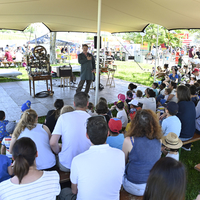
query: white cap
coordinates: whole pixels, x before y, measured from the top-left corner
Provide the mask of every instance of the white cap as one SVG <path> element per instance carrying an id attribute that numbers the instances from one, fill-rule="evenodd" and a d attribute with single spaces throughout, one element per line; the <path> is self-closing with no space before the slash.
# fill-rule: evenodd
<path id="1" fill-rule="evenodd" d="M 134 99 L 132 100 L 127 104 L 131 104 L 137 106 L 138 106 L 138 101 Z"/>

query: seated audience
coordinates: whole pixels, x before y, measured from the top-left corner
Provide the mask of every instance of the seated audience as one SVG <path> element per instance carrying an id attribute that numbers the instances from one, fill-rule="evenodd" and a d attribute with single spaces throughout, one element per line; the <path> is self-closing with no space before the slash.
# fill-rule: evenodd
<path id="1" fill-rule="evenodd" d="M 84 151 L 88 150 L 91 145 L 90 141 L 86 136 L 86 124 L 87 120 L 90 116 L 86 111 L 89 102 L 88 101 L 88 95 L 83 92 L 79 92 L 74 95 L 74 101 L 75 111 L 67 113 L 64 114 L 59 117 L 53 132 L 50 140 L 50 144 L 52 149 L 55 154 L 58 154 L 58 160 L 57 164 L 60 170 L 65 172 L 69 172 L 70 171 L 72 159 L 77 155 L 84 152 Z M 59 144 L 59 140 L 61 137 L 62 144 L 62 148 L 60 148 Z"/>
<path id="2" fill-rule="evenodd" d="M 177 103 L 178 99 L 177 101 L 176 93 L 176 89 L 177 85 L 176 83 L 171 81 L 168 87 L 171 91 L 170 95 L 168 97 L 167 101 L 172 101 Z"/>
<path id="3" fill-rule="evenodd" d="M 196 77 L 192 74 L 190 77 L 189 85 L 190 83 L 190 85 L 194 85 L 195 81 L 196 81 Z"/>
<path id="4" fill-rule="evenodd" d="M 118 148 L 118 149 L 122 150 L 123 143 L 124 141 L 124 136 L 122 132 L 121 134 L 122 128 L 122 123 L 120 119 L 116 118 L 111 118 L 108 124 L 109 130 L 109 135 L 106 141 L 107 145 L 108 143 L 110 147 Z"/>
<path id="5" fill-rule="evenodd" d="M 182 142 L 175 133 L 171 132 L 167 134 L 168 135 L 162 137 L 162 143 L 165 147 L 165 151 L 169 152 L 167 153 L 166 157 L 170 157 L 175 159 L 175 160 L 179 161 L 179 150 L 182 146 Z"/>
<path id="6" fill-rule="evenodd" d="M 178 83 L 178 81 L 179 77 L 177 73 L 178 69 L 176 66 L 173 66 L 172 69 L 172 74 L 171 74 L 167 77 L 166 77 L 165 81 L 162 81 L 166 84 L 171 81 L 176 82 L 174 83 Z"/>
<path id="7" fill-rule="evenodd" d="M 60 112 L 60 115 L 66 113 L 74 111 L 74 108 L 72 106 L 66 105 L 64 106 L 63 106 Z"/>
<path id="8" fill-rule="evenodd" d="M 154 82 L 152 85 L 153 91 L 155 92 L 156 98 L 158 96 L 158 92 L 157 87 L 158 89 L 158 83 Z"/>
<path id="9" fill-rule="evenodd" d="M 178 112 L 179 107 L 177 103 L 173 102 L 170 102 L 165 105 L 166 120 L 165 118 L 162 122 L 162 127 L 163 135 L 165 136 L 169 134 L 171 132 L 175 133 L 178 137 L 180 136 L 181 128 L 181 122 L 177 116 L 176 115 Z"/>
<path id="10" fill-rule="evenodd" d="M 13 158 L 15 162 L 14 165 L 14 172 L 15 176 L 12 178 L 1 183 L 0 184 L 0 199 L 5 200 L 9 200 L 13 199 L 17 200 L 28 199 L 44 199 L 55 200 L 57 195 L 60 193 L 59 174 L 55 171 L 38 171 L 36 167 L 36 159 L 38 155 L 37 149 L 35 143 L 30 138 L 24 137 L 16 141 L 13 147 Z"/>
<path id="11" fill-rule="evenodd" d="M 4 137 L 9 136 L 9 134 L 6 130 L 6 125 L 10 122 L 7 120 L 5 120 L 5 112 L 4 111 L 0 111 L 0 143 L 1 143 Z"/>
<path id="12" fill-rule="evenodd" d="M 99 99 L 99 103 L 100 101 L 104 101 L 108 106 L 108 104 L 107 100 L 103 97 L 100 97 Z M 110 109 L 108 107 L 108 111 L 107 115 L 111 118 L 112 118 L 112 113 Z"/>
<path id="13" fill-rule="evenodd" d="M 167 100 L 169 96 L 171 93 L 171 89 L 170 88 L 166 88 L 164 91 L 164 95 L 162 96 L 165 98 L 161 99 L 160 100 L 160 104 L 162 105 L 167 102 Z M 158 104 L 159 104 L 159 103 L 158 102 Z"/>
<path id="14" fill-rule="evenodd" d="M 128 105 L 128 111 L 131 111 L 130 110 L 130 105 L 128 103 L 133 99 L 133 93 L 131 91 L 127 91 L 126 96 L 126 100 L 125 100 L 127 105 Z M 130 112 L 128 112 L 128 113 L 129 113 Z"/>
<path id="15" fill-rule="evenodd" d="M 13 175 L 13 172 L 11 164 L 12 164 L 11 162 L 11 158 L 10 160 L 7 156 L 3 155 L 0 155 L 0 183 L 12 177 L 10 176 Z"/>
<path id="16" fill-rule="evenodd" d="M 56 99 L 55 103 L 54 104 L 54 108 L 55 106 L 56 110 L 52 110 L 48 111 L 45 122 L 45 124 L 49 129 L 51 133 L 52 133 L 56 124 L 58 118 L 60 114 L 60 111 L 64 105 L 64 101 L 61 99 Z"/>
<path id="17" fill-rule="evenodd" d="M 91 115 L 89 116 L 96 116 L 97 114 L 94 109 L 94 107 L 93 103 L 89 102 L 88 108 L 87 109 L 87 113 Z"/>
<path id="18" fill-rule="evenodd" d="M 139 111 L 141 108 L 140 106 L 139 108 L 138 101 L 135 99 L 134 99 L 130 102 L 129 103 L 130 107 L 129 118 L 131 121 L 133 119 L 138 109 Z"/>
<path id="19" fill-rule="evenodd" d="M 23 114 L 12 135 L 12 137 L 10 145 L 10 149 L 9 150 L 12 154 L 13 146 L 18 139 L 25 137 L 31 138 L 35 143 L 37 147 L 38 152 L 38 156 L 36 159 L 36 165 L 38 170 L 42 170 L 46 169 L 47 170 L 53 168 L 56 164 L 56 160 L 55 156 L 51 150 L 49 142 L 51 135 L 51 134 L 47 126 L 37 123 L 38 121 L 38 116 L 36 112 L 32 109 L 27 109 Z"/>
<path id="20" fill-rule="evenodd" d="M 127 134 L 127 136 L 124 140 L 123 147 L 122 149 L 125 154 L 125 160 L 127 165 L 123 181 L 123 186 L 126 191 L 134 195 L 143 196 L 145 189 L 150 170 L 156 162 L 160 159 L 161 145 L 160 139 L 162 138 L 162 133 L 160 125 L 156 115 L 152 110 L 142 109 L 143 110 L 138 110 L 134 118 L 131 122 L 131 124 Z"/>
<path id="21" fill-rule="evenodd" d="M 118 112 L 117 113 L 117 118 L 119 118 L 121 120 L 122 124 L 122 128 L 125 128 L 128 122 L 128 118 L 126 112 L 124 108 L 124 103 L 122 101 L 118 101 L 116 105 L 116 108 Z"/>
<path id="22" fill-rule="evenodd" d="M 156 112 L 156 107 L 155 92 L 151 89 L 147 88 L 145 91 L 146 97 L 139 99 L 137 99 L 139 103 L 142 103 L 143 105 L 143 107 L 141 108 L 146 109 L 150 109 L 155 112 Z"/>
<path id="23" fill-rule="evenodd" d="M 106 113 L 108 113 L 108 108 L 107 104 L 103 101 L 100 101 L 96 106 L 96 113 L 99 115 L 103 115 L 105 118 L 107 122 L 108 123 L 110 119 L 110 116 Z"/>
<path id="24" fill-rule="evenodd" d="M 10 159 L 12 159 L 12 155 L 9 150 L 11 141 L 11 133 L 10 135 L 3 138 L 1 145 L 1 154 L 6 154 L 6 156 Z"/>
<path id="25" fill-rule="evenodd" d="M 194 104 L 196 106 L 199 100 L 199 98 L 197 94 L 197 89 L 195 85 L 191 85 L 189 88 L 190 90 L 190 94 L 191 100 Z"/>
<path id="26" fill-rule="evenodd" d="M 135 91 L 136 88 L 137 90 L 137 85 L 136 85 L 132 83 L 131 82 L 128 86 L 128 88 L 133 94 L 133 98 L 137 97 L 136 96 Z"/>
<path id="27" fill-rule="evenodd" d="M 71 188 L 63 188 L 59 196 L 59 200 L 73 200 L 77 199 L 92 200 L 114 200 L 119 199 L 119 194 L 122 182 L 122 178 L 125 170 L 124 154 L 121 150 L 114 148 L 109 147 L 106 141 L 108 134 L 108 128 L 107 123 L 102 116 L 98 116 L 94 117 L 90 117 L 87 122 L 87 131 L 86 136 L 90 139 L 92 146 L 85 152 L 80 154 L 73 159 L 71 167 L 71 172 L 70 177 L 71 183 Z"/>
<path id="28" fill-rule="evenodd" d="M 196 114 L 195 106 L 193 102 L 191 101 L 190 96 L 190 92 L 188 87 L 181 85 L 179 87 L 178 85 L 177 92 L 178 104 L 179 108 L 178 111 L 177 116 L 180 120 L 182 125 L 181 132 L 179 137 L 183 142 L 192 138 L 195 132 L 195 128 Z M 191 144 L 188 144 L 188 145 L 181 147 L 186 150 L 191 150 L 190 148 Z"/>
<path id="29" fill-rule="evenodd" d="M 148 178 L 147 185 L 143 198 L 143 200 L 184 200 L 185 198 L 186 184 L 186 171 L 184 165 L 180 162 L 172 158 L 167 157 L 165 158 L 161 158 L 153 167 L 150 172 L 150 174 Z"/>

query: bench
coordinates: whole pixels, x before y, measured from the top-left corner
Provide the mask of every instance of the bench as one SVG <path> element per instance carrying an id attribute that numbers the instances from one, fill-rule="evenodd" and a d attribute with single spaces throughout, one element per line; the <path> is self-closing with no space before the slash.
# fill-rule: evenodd
<path id="1" fill-rule="evenodd" d="M 62 171 L 58 168 L 56 168 L 56 171 L 59 173 L 60 177 L 60 183 L 64 183 L 70 181 L 70 172 L 64 172 Z"/>
<path id="2" fill-rule="evenodd" d="M 196 164 L 198 165 L 195 165 L 194 169 L 195 169 L 200 172 L 200 164 Z"/>
<path id="3" fill-rule="evenodd" d="M 143 198 L 143 196 L 135 196 L 131 194 L 130 194 L 123 189 L 120 191 L 120 200 L 142 200 Z"/>
<path id="4" fill-rule="evenodd" d="M 184 145 L 195 142 L 199 140 L 200 140 L 200 134 L 194 133 L 194 135 L 192 139 L 185 141 L 183 141 L 183 145 Z"/>

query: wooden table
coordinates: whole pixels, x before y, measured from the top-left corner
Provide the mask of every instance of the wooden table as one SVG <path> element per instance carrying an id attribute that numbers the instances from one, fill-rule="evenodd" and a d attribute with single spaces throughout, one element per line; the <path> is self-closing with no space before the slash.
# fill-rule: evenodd
<path id="1" fill-rule="evenodd" d="M 48 80 L 50 80 L 50 84 L 51 90 L 50 88 L 51 93 L 53 92 L 52 87 L 52 76 L 50 75 L 39 75 L 37 76 L 29 76 L 29 82 L 30 96 L 31 94 L 31 89 L 33 89 L 33 95 L 34 95 L 33 97 L 35 97 L 35 86 L 35 81 L 44 80 L 46 80 L 47 92 L 48 90 Z M 33 88 L 31 86 L 31 80 L 33 83 Z"/>

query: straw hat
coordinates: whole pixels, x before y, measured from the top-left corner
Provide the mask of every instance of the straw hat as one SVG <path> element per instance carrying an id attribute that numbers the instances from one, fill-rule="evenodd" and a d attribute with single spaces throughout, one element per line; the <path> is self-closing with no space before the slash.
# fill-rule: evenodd
<path id="1" fill-rule="evenodd" d="M 164 136 L 163 135 L 162 140 L 163 145 L 171 149 L 177 149 L 181 148 L 183 144 L 182 142 L 175 133 L 171 132 L 166 136 Z"/>

